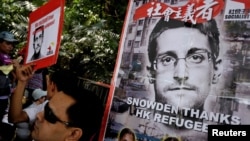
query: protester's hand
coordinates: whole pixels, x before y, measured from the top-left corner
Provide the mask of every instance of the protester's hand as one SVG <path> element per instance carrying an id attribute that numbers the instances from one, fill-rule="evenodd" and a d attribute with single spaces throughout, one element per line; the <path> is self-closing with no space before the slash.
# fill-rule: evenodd
<path id="1" fill-rule="evenodd" d="M 34 64 L 30 64 L 28 65 L 21 65 L 18 67 L 16 67 L 16 74 L 17 80 L 22 81 L 26 81 L 30 79 L 33 75 L 34 74 L 34 70 L 33 67 L 34 69 Z"/>
<path id="2" fill-rule="evenodd" d="M 19 61 L 20 60 L 15 59 L 13 60 L 12 61 L 13 67 L 16 68 L 20 66 Z"/>

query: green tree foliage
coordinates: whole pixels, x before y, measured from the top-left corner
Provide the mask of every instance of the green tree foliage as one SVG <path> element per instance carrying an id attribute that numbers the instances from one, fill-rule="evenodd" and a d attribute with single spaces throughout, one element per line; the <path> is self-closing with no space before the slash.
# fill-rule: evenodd
<path id="1" fill-rule="evenodd" d="M 102 17 L 108 21 L 109 28 L 114 30 L 112 31 L 118 34 L 120 34 L 121 33 L 124 19 L 125 19 L 127 6 L 128 4 L 128 0 L 108 0 L 102 3 L 104 7 Z M 103 1 L 105 0 L 101 0 Z"/>
<path id="2" fill-rule="evenodd" d="M 77 73 L 81 76 L 85 78 L 106 83 L 110 83 L 114 69 L 120 37 L 119 36 L 121 32 L 124 18 L 128 1 L 126 0 L 72 0 L 70 1 L 66 1 L 62 40 L 57 64 L 49 68 L 52 69 L 69 68 Z M 29 20 L 28 18 L 30 13 L 48 1 L 44 0 L 31 0 L 27 1 L 7 0 L 2 0 L 2 5 L 0 5 L 0 29 L 10 31 L 15 34 L 17 38 L 21 41 L 17 46 L 14 55 L 16 55 L 18 50 L 24 46 L 27 42 L 28 24 Z"/>

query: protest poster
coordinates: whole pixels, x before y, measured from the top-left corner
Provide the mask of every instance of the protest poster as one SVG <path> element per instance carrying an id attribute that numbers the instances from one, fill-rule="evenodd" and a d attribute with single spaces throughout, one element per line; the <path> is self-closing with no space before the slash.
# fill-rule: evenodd
<path id="1" fill-rule="evenodd" d="M 35 65 L 35 69 L 37 69 L 47 67 L 52 65 L 56 63 L 60 46 L 61 37 L 63 24 L 64 14 L 64 8 L 65 0 L 51 0 L 44 5 L 40 7 L 29 15 L 29 26 L 27 52 L 26 54 L 24 63 L 27 64 L 34 63 Z"/>
<path id="2" fill-rule="evenodd" d="M 137 141 L 207 141 L 208 137 L 208 125 L 249 125 L 250 109 L 250 72 L 250 19 L 249 15 L 250 11 L 250 1 L 236 0 L 130 0 L 128 6 L 121 37 L 118 56 L 108 100 L 111 104 L 107 106 L 108 115 L 106 119 L 106 125 L 103 136 L 103 140 L 108 141 L 120 141 L 123 129 L 130 129 L 134 134 Z"/>

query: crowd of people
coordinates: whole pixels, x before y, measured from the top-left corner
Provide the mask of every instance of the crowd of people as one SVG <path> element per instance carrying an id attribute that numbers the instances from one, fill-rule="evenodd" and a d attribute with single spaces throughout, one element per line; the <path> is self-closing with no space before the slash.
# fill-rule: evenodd
<path id="1" fill-rule="evenodd" d="M 78 77 L 71 71 L 62 69 L 48 74 L 48 69 L 34 70 L 34 64 L 25 65 L 20 64 L 20 60 L 11 58 L 10 54 L 18 40 L 14 36 L 11 32 L 4 31 L 0 33 L 0 119 L 2 119 L 0 125 L 0 141 L 63 141 L 67 140 L 78 141 L 93 141 L 97 139 L 97 135 L 99 132 L 103 114 L 103 108 L 101 100 L 92 92 L 78 86 Z"/>

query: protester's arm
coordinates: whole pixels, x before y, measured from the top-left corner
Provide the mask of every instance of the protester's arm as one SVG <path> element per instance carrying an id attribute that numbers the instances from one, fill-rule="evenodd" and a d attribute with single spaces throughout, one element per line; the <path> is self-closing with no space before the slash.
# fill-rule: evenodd
<path id="1" fill-rule="evenodd" d="M 24 91 L 26 84 L 26 82 L 23 82 L 18 80 L 17 85 L 14 91 L 14 95 L 13 93 L 10 99 L 10 103 L 9 112 L 8 118 L 9 122 L 13 123 L 24 122 L 29 121 L 29 119 L 26 113 L 26 112 L 23 111 L 22 106 L 22 99 Z"/>
<path id="2" fill-rule="evenodd" d="M 14 68 L 11 72 L 11 77 L 12 75 L 11 80 L 12 87 L 13 89 L 16 85 L 16 81 L 17 81 L 16 77 L 15 68 L 20 67 L 20 64 L 19 64 L 21 60 L 19 59 L 21 58 L 16 58 L 18 59 L 13 59 L 12 62 L 13 68 Z M 13 93 L 12 91 L 11 93 Z"/>
<path id="3" fill-rule="evenodd" d="M 26 85 L 28 80 L 33 76 L 33 69 L 32 65 L 29 65 L 25 66 L 18 66 L 15 71 L 16 72 L 17 84 L 17 85 L 10 99 L 10 105 L 9 109 L 8 118 L 9 122 L 14 123 L 22 122 L 26 121 L 30 121 L 29 120 L 27 113 L 23 111 L 22 106 L 22 99 L 25 88 Z"/>

